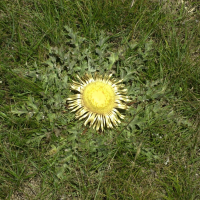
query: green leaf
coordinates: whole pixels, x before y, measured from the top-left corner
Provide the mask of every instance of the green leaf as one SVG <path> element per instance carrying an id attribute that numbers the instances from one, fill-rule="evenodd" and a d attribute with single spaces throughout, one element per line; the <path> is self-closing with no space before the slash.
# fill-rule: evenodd
<path id="1" fill-rule="evenodd" d="M 35 134 L 37 135 L 32 138 L 26 141 L 28 142 L 26 142 L 27 144 L 34 143 L 35 143 L 39 146 L 41 142 L 41 141 L 45 136 L 46 138 L 46 133 L 42 135 L 39 134 L 41 133 L 37 133 Z"/>
<path id="2" fill-rule="evenodd" d="M 47 115 L 50 122 L 51 123 L 53 123 L 56 118 L 56 114 L 54 113 L 48 113 Z"/>
<path id="3" fill-rule="evenodd" d="M 29 112 L 27 110 L 23 105 L 21 109 L 19 108 L 17 109 L 13 109 L 12 108 L 11 113 L 16 114 L 19 116 L 21 116 L 22 114 L 26 114 Z"/>
<path id="4" fill-rule="evenodd" d="M 59 179 L 63 179 L 65 171 L 66 167 L 67 169 L 67 164 L 63 164 L 62 166 L 57 168 L 56 171 L 57 172 L 56 175 Z"/>
<path id="5" fill-rule="evenodd" d="M 138 75 L 138 72 L 137 71 L 127 67 L 124 69 L 120 69 L 120 75 L 122 79 L 126 82 L 130 80 L 134 80 L 135 79 L 135 75 Z"/>
<path id="6" fill-rule="evenodd" d="M 108 70 L 110 70 L 115 62 L 118 61 L 119 57 L 119 54 L 117 53 L 111 53 L 110 57 L 108 58 L 110 63 L 109 64 Z"/>
<path id="7" fill-rule="evenodd" d="M 31 96 L 28 97 L 27 105 L 30 107 L 36 112 L 38 111 L 38 108 L 36 104 L 34 104 L 34 98 Z"/>

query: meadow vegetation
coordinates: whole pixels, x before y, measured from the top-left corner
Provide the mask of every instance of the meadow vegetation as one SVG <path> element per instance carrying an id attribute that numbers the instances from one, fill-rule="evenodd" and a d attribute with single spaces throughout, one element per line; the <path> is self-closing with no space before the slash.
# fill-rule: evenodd
<path id="1" fill-rule="evenodd" d="M 24 199 L 53 200 L 84 199 L 167 200 L 177 199 L 184 200 L 195 200 L 200 199 L 200 120 L 199 112 L 200 106 L 200 4 L 198 0 L 179 1 L 137 0 L 14 0 L 0 0 L 0 7 L 0 185 L 0 199 L 9 199 L 13 200 Z M 84 121 L 75 120 L 75 114 L 69 111 L 66 100 L 70 94 L 75 93 L 69 89 L 73 79 L 77 81 L 76 74 L 82 75 L 86 73 L 112 74 L 116 79 L 123 79 L 131 99 L 130 108 L 126 111 L 121 111 L 126 116 L 120 125 L 113 129 L 107 129 L 103 132 L 94 130 L 83 125 Z"/>

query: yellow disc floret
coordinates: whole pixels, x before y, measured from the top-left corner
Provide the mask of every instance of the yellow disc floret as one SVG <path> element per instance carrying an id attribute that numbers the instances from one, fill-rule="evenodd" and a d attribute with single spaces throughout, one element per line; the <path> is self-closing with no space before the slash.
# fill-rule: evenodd
<path id="1" fill-rule="evenodd" d="M 113 89 L 112 86 L 104 82 L 98 81 L 90 83 L 85 87 L 85 88 L 83 92 L 83 102 L 86 107 L 91 111 L 95 113 L 101 114 L 105 114 L 110 112 L 113 109 L 115 101 L 115 94 Z"/>

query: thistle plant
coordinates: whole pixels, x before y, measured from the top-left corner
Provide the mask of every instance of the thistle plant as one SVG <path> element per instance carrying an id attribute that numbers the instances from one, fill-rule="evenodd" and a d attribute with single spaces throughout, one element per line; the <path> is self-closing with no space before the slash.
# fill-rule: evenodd
<path id="1" fill-rule="evenodd" d="M 68 33 L 66 40 L 65 46 L 49 48 L 49 56 L 48 60 L 44 62 L 42 66 L 35 65 L 30 67 L 25 76 L 29 78 L 36 84 L 40 85 L 42 90 L 39 97 L 34 97 L 30 94 L 25 102 L 12 107 L 12 113 L 25 117 L 30 126 L 32 121 L 37 122 L 37 131 L 30 135 L 30 140 L 27 141 L 28 144 L 39 145 L 44 138 L 55 137 L 57 142 L 47 153 L 48 156 L 61 155 L 56 158 L 58 162 L 55 164 L 58 169 L 58 178 L 62 178 L 63 174 L 68 163 L 76 159 L 85 152 L 89 152 L 90 156 L 94 158 L 95 165 L 104 160 L 104 156 L 109 156 L 111 151 L 112 143 L 117 137 L 117 145 L 123 145 L 127 150 L 136 151 L 138 144 L 131 145 L 135 134 L 149 128 L 149 123 L 153 123 L 157 120 L 163 120 L 165 124 L 174 115 L 166 104 L 167 101 L 166 96 L 167 86 L 161 79 L 153 82 L 142 80 L 141 76 L 147 69 L 145 65 L 146 61 L 151 55 L 152 41 L 148 41 L 142 48 L 136 43 L 130 43 L 121 47 L 119 51 L 114 51 L 108 41 L 108 37 L 104 33 L 100 33 L 95 42 L 90 42 L 76 33 L 69 27 L 65 27 Z M 146 155 L 147 150 L 141 150 L 141 154 Z M 131 57 L 129 52 L 136 52 Z M 151 159 L 156 158 L 153 152 Z M 95 128 L 90 130 L 89 126 Z M 118 148 L 116 145 L 112 148 Z"/>

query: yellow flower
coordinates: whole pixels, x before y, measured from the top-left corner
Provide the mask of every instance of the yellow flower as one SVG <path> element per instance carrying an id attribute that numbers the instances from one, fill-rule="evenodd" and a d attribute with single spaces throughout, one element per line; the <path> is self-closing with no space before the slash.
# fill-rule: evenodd
<path id="1" fill-rule="evenodd" d="M 69 109 L 73 109 L 72 112 L 76 111 L 76 118 L 82 119 L 87 118 L 84 124 L 86 126 L 89 122 L 91 126 L 97 130 L 101 129 L 103 132 L 105 125 L 109 128 L 113 128 L 113 126 L 117 126 L 121 122 L 119 118 L 123 119 L 125 117 L 116 109 L 126 109 L 129 107 L 125 104 L 130 101 L 126 94 L 128 89 L 124 89 L 124 85 L 120 83 L 124 80 L 118 80 L 111 78 L 112 74 L 108 76 L 106 74 L 103 78 L 101 75 L 97 75 L 93 76 L 87 74 L 81 78 L 77 75 L 80 82 L 73 81 L 71 85 L 71 89 L 79 92 L 78 94 L 72 95 L 67 99 L 69 105 Z"/>

